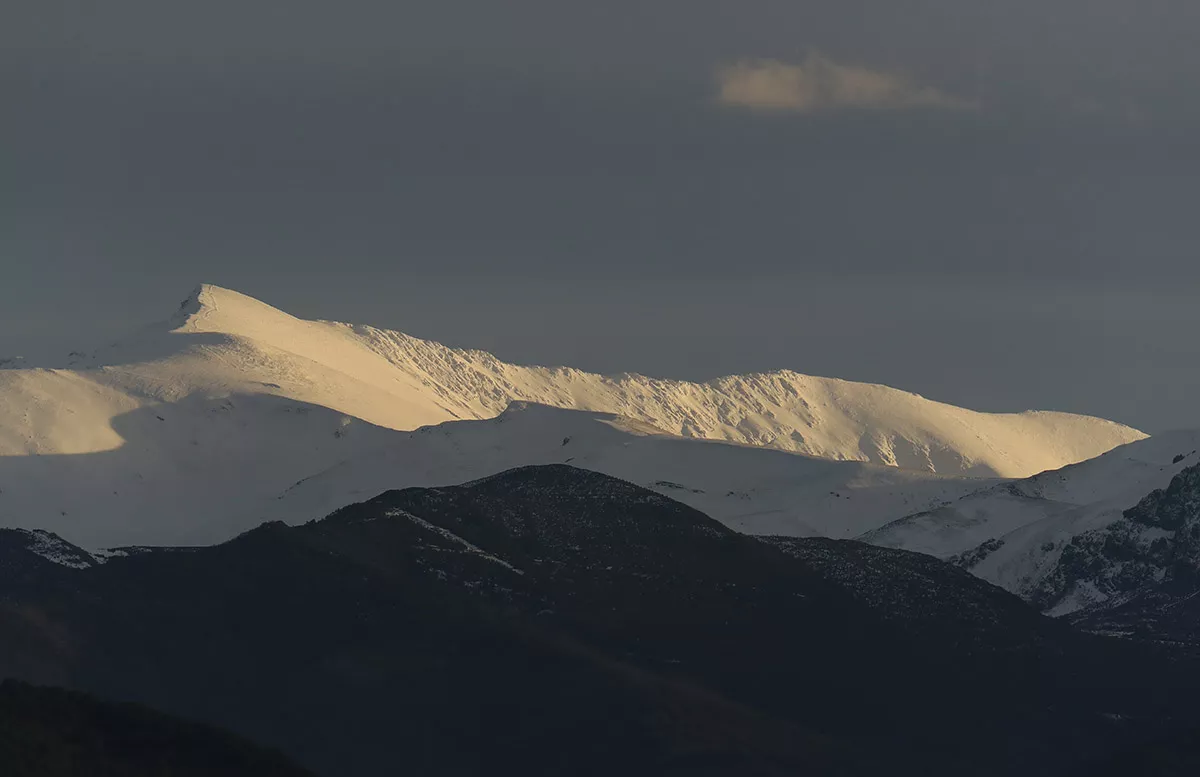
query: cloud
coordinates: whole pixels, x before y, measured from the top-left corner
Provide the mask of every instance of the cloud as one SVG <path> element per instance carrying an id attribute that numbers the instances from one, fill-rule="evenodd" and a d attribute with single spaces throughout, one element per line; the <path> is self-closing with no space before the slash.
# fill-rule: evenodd
<path id="1" fill-rule="evenodd" d="M 810 54 L 801 65 L 773 60 L 744 61 L 717 69 L 718 101 L 725 105 L 758 110 L 812 113 L 851 109 L 892 110 L 918 108 L 969 110 L 978 109 L 978 103 L 953 97 L 933 88 L 915 84 L 903 76 L 856 66 L 840 65 L 818 54 Z"/>

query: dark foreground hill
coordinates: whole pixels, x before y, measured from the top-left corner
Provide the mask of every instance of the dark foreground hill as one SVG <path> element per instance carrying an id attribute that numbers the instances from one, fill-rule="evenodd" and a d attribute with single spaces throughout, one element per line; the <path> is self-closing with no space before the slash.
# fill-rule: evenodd
<path id="1" fill-rule="evenodd" d="M 826 540 L 761 540 L 732 533 L 699 512 L 623 481 L 566 466 L 521 468 L 464 486 L 391 492 L 301 527 L 268 524 L 220 546 L 184 551 L 132 551 L 97 565 L 54 538 L 13 532 L 0 537 L 0 673 L 67 685 L 223 726 L 283 751 L 322 775 L 653 775 L 1064 774 L 1148 739 L 1163 727 L 1199 723 L 1190 703 L 1198 674 L 1186 659 L 1148 647 L 1091 637 L 1041 616 L 1016 598 L 944 563 L 914 554 Z"/>
<path id="2" fill-rule="evenodd" d="M 239 738 L 213 728 L 180 720 L 137 705 L 105 703 L 81 693 L 40 687 L 8 680 L 0 684 L 0 772 L 7 777 L 312 777 L 311 773 L 290 764 L 282 755 L 254 746 Z"/>

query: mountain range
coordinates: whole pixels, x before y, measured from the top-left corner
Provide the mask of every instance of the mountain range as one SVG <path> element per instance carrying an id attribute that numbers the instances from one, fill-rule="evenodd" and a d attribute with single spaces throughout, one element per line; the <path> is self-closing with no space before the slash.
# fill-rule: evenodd
<path id="1" fill-rule="evenodd" d="M 221 774 L 205 743 L 236 769 L 369 777 L 394 773 L 398 763 L 419 774 L 1024 775 L 1193 774 L 1200 719 L 1190 702 L 1200 675 L 1200 431 L 1147 435 L 1111 421 L 1063 413 L 984 414 L 887 387 L 781 372 L 725 377 L 702 383 L 507 364 L 494 357 L 367 326 L 301 320 L 233 291 L 201 285 L 169 319 L 100 349 L 40 365 L 0 359 L 0 677 L 68 689 L 0 686 L 0 708 L 25 734 L 0 739 L 0 765 L 36 764 L 29 773 L 91 774 L 95 763 L 138 777 L 175 758 L 183 774 Z M 149 762 L 103 743 L 150 736 Z"/>
<path id="2" fill-rule="evenodd" d="M 1045 617 L 1016 597 L 927 555 L 825 539 L 756 538 L 736 533 L 687 506 L 627 482 L 564 464 L 516 469 L 460 486 L 394 490 L 297 527 L 272 522 L 212 548 L 127 548 L 97 558 L 48 533 L 0 532 L 0 673 L 150 706 L 239 734 L 279 750 L 320 775 L 384 775 L 403 768 L 422 775 L 498 774 L 795 775 L 805 774 L 1054 775 L 1102 763 L 1167 731 L 1200 723 L 1190 699 L 1200 677 L 1195 658 L 1154 645 L 1092 636 Z"/>
<path id="3" fill-rule="evenodd" d="M 82 545 L 207 543 L 225 539 L 269 517 L 295 520 L 316 517 L 340 505 L 326 500 L 306 504 L 297 495 L 276 504 L 295 484 L 383 451 L 416 450 L 410 432 L 437 424 L 454 438 L 468 437 L 451 422 L 502 420 L 514 402 L 578 411 L 637 436 L 673 439 L 672 451 L 706 460 L 739 461 L 730 472 L 758 470 L 763 448 L 793 455 L 767 467 L 786 476 L 767 482 L 736 476 L 716 490 L 701 470 L 684 486 L 739 499 L 741 494 L 769 494 L 753 505 L 702 505 L 723 521 L 754 532 L 851 536 L 966 493 L 973 478 L 1017 478 L 1081 461 L 1146 435 L 1110 421 L 1062 413 L 987 414 L 968 411 L 891 388 L 782 372 L 730 377 L 699 383 L 507 364 L 484 352 L 459 350 L 373 327 L 301 320 L 235 292 L 204 284 L 186 299 L 170 319 L 101 349 L 46 365 L 11 364 L 0 372 L 0 524 L 51 529 Z M 431 461 L 426 478 L 408 467 L 383 487 L 447 483 L 524 464 L 549 463 L 548 452 L 513 445 L 488 449 L 486 467 L 478 449 L 440 464 L 423 450 L 406 455 Z M 679 495 L 668 483 L 687 481 L 678 467 L 613 463 L 615 474 Z M 564 440 L 590 420 L 542 413 L 520 421 L 540 438 Z M 865 487 L 853 510 L 837 510 L 838 499 Z M 726 450 L 687 448 L 680 441 L 737 446 Z M 495 434 L 476 426 L 480 439 Z"/>

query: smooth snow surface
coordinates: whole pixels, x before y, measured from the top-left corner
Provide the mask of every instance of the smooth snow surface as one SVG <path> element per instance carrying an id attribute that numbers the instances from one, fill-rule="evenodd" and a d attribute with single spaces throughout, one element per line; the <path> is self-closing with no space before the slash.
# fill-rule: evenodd
<path id="1" fill-rule="evenodd" d="M 1060 413 L 983 414 L 931 401 L 897 389 L 782 372 L 724 378 L 697 383 L 506 364 L 483 352 L 461 350 L 371 327 L 299 320 L 249 297 L 212 286 L 201 286 L 165 325 L 152 326 L 119 344 L 42 369 L 16 363 L 0 370 L 0 525 L 38 526 L 86 546 L 221 541 L 288 506 L 287 520 L 310 517 L 313 509 L 295 494 L 277 500 L 292 484 L 311 475 L 325 478 L 344 461 L 369 461 L 375 452 L 407 462 L 379 488 L 452 483 L 451 471 L 479 476 L 522 463 L 535 454 L 511 440 L 510 451 L 476 451 L 470 442 L 427 465 L 431 481 L 410 474 L 408 431 L 447 421 L 494 419 L 514 401 L 620 416 L 627 431 L 649 426 L 671 435 L 744 444 L 719 447 L 674 441 L 671 457 L 750 459 L 764 454 L 749 445 L 844 462 L 873 462 L 886 468 L 846 464 L 870 483 L 917 484 L 888 508 L 829 510 L 820 502 L 794 500 L 790 492 L 856 482 L 848 475 L 799 481 L 832 462 L 787 455 L 779 473 L 756 480 L 751 467 L 732 464 L 725 480 L 706 480 L 708 470 L 687 471 L 682 464 L 629 464 L 615 448 L 590 453 L 617 474 L 640 483 L 663 479 L 711 494 L 714 482 L 729 483 L 728 492 L 773 493 L 752 510 L 710 508 L 716 517 L 751 531 L 831 532 L 836 536 L 869 529 L 894 517 L 937 503 L 947 475 L 1020 477 L 1085 459 L 1145 435 L 1109 421 Z M 571 436 L 542 427 L 580 423 L 562 414 L 527 422 L 543 435 Z M 642 462 L 659 456 L 646 442 Z M 678 497 L 671 485 L 655 488 Z"/>
<path id="2" fill-rule="evenodd" d="M 849 538 L 899 515 L 940 505 L 978 488 L 981 481 L 858 462 L 830 461 L 794 453 L 734 444 L 681 438 L 617 416 L 516 403 L 495 419 L 441 424 L 404 435 L 382 449 L 349 460 L 291 486 L 271 507 L 273 519 L 294 520 L 320 517 L 340 507 L 368 499 L 387 489 L 464 482 L 520 465 L 563 463 L 624 479 L 683 502 L 744 533 Z"/>

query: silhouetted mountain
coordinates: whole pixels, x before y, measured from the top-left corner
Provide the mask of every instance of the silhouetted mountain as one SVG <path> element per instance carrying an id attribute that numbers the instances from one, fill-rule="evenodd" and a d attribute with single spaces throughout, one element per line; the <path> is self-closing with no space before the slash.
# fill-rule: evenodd
<path id="1" fill-rule="evenodd" d="M 689 507 L 621 480 L 563 465 L 516 469 L 458 487 L 397 490 L 300 527 L 270 523 L 217 547 L 172 552 L 138 549 L 76 569 L 38 561 L 0 566 L 6 599 L 0 615 L 0 673 L 53 678 L 110 698 L 127 699 L 225 727 L 280 749 L 321 774 L 523 775 L 1064 774 L 1079 764 L 1141 740 L 1163 723 L 1200 725 L 1189 699 L 1198 673 L 1184 657 L 1082 634 L 1036 613 L 1014 597 L 933 558 L 844 542 L 739 536 Z M 10 567 L 22 582 L 8 587 Z"/>

